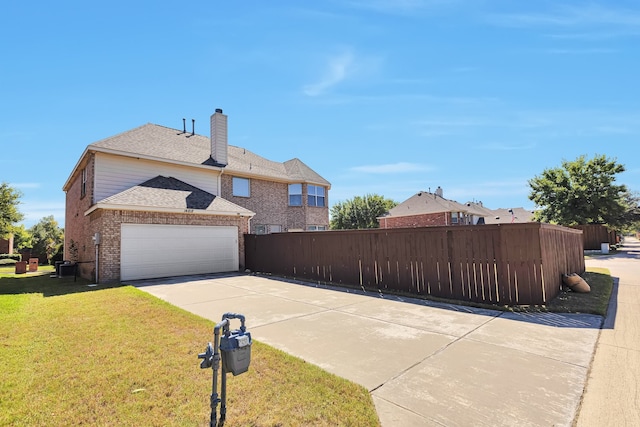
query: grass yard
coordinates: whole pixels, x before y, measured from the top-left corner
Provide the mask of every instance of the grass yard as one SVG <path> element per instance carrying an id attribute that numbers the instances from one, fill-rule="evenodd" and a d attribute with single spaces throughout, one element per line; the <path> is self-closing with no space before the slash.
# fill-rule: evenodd
<path id="1" fill-rule="evenodd" d="M 0 268 L 0 364 L 3 368 L 0 383 L 0 425 L 25 426 L 91 425 L 112 426 L 180 426 L 209 425 L 212 369 L 200 370 L 197 356 L 212 338 L 214 323 L 175 307 L 130 286 L 90 287 L 85 279 L 49 278 L 51 268 L 41 268 L 39 272 L 15 276 L 12 269 Z M 227 375 L 227 426 L 378 426 L 379 422 L 372 400 L 366 389 L 254 340 L 250 371 L 237 377 Z"/>
<path id="2" fill-rule="evenodd" d="M 554 312 L 561 312 L 595 314 L 605 316 L 613 287 L 613 280 L 608 269 L 598 268 L 589 268 L 585 273 L 581 275 L 590 286 L 590 293 L 576 293 L 566 288 L 554 299 L 550 303 L 546 305 L 546 310 Z"/>

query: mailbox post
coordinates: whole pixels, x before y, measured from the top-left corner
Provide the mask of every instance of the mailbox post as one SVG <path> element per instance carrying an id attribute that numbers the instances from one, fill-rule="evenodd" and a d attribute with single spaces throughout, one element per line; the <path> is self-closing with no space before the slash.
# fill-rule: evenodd
<path id="1" fill-rule="evenodd" d="M 204 360 L 199 364 L 202 369 L 213 368 L 212 390 L 210 402 L 211 410 L 210 427 L 222 427 L 226 417 L 226 373 L 231 372 L 234 376 L 247 372 L 250 362 L 252 340 L 250 333 L 246 331 L 244 315 L 235 313 L 225 313 L 222 317 L 222 321 L 214 327 L 214 343 L 209 342 L 204 353 L 199 353 L 198 358 Z M 231 319 L 238 319 L 242 322 L 240 329 L 231 331 L 229 325 Z M 218 370 L 220 366 L 222 360 L 221 387 L 220 397 L 217 392 L 217 386 Z M 221 403 L 219 424 L 217 420 L 217 403 Z M 222 329 L 222 336 L 219 335 Z"/>

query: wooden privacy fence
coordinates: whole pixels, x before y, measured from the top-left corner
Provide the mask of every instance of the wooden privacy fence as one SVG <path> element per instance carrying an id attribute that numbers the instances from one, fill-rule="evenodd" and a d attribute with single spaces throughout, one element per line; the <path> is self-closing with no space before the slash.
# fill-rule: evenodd
<path id="1" fill-rule="evenodd" d="M 252 271 L 338 285 L 359 286 L 370 291 L 394 292 L 419 296 L 430 296 L 492 304 L 509 305 L 544 304 L 557 296 L 561 288 L 563 273 L 584 272 L 584 262 L 581 231 L 558 226 L 536 223 L 491 225 L 333 231 L 245 235 L 245 266 Z"/>
<path id="2" fill-rule="evenodd" d="M 601 243 L 608 243 L 614 246 L 617 242 L 616 232 L 603 225 L 597 224 L 589 224 L 587 225 L 579 225 L 572 227 L 583 231 L 583 246 L 584 250 L 601 250 Z"/>

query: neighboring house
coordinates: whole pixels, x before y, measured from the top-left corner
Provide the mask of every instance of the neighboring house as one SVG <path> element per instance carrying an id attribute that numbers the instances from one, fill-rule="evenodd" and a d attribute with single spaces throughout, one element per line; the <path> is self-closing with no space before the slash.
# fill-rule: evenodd
<path id="1" fill-rule="evenodd" d="M 477 224 L 483 216 L 483 213 L 470 206 L 463 205 L 457 202 L 443 198 L 443 189 L 438 187 L 434 193 L 421 191 L 405 201 L 397 205 L 384 215 L 378 218 L 380 228 L 398 228 Z"/>
<path id="2" fill-rule="evenodd" d="M 14 238 L 13 234 L 9 234 L 6 239 L 4 238 L 0 238 L 0 254 L 13 254 Z"/>
<path id="3" fill-rule="evenodd" d="M 65 241 L 65 259 L 78 262 L 80 276 L 108 282 L 203 273 L 234 271 L 244 268 L 244 251 L 243 234 L 286 231 L 327 229 L 329 224 L 328 195 L 330 183 L 296 158 L 282 163 L 270 161 L 245 149 L 229 145 L 227 138 L 227 116 L 219 108 L 211 117 L 211 138 L 187 131 L 184 122 L 182 130 L 147 124 L 89 145 L 79 159 L 63 188 L 66 194 Z"/>
<path id="4" fill-rule="evenodd" d="M 491 211 L 492 215 L 485 217 L 485 223 L 488 224 L 519 223 L 534 222 L 534 212 L 520 207 L 515 208 L 505 209 L 504 208 L 496 209 Z"/>
<path id="5" fill-rule="evenodd" d="M 422 191 L 396 206 L 384 215 L 378 218 L 380 228 L 403 228 L 433 226 L 466 225 L 473 225 L 520 222 L 533 222 L 533 213 L 522 208 L 492 210 L 487 208 L 480 202 L 468 202 L 464 204 L 443 198 L 443 189 L 438 187 L 434 193 Z"/>

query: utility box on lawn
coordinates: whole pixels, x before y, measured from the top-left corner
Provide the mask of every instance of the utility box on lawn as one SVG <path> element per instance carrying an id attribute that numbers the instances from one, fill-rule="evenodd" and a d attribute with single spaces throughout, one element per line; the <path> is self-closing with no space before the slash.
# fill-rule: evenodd
<path id="1" fill-rule="evenodd" d="M 222 336 L 220 340 L 220 350 L 222 354 L 222 362 L 226 371 L 230 372 L 235 376 L 243 373 L 248 370 L 250 363 L 252 342 L 250 333 L 239 330 L 235 330 L 230 332 L 228 336 Z"/>

